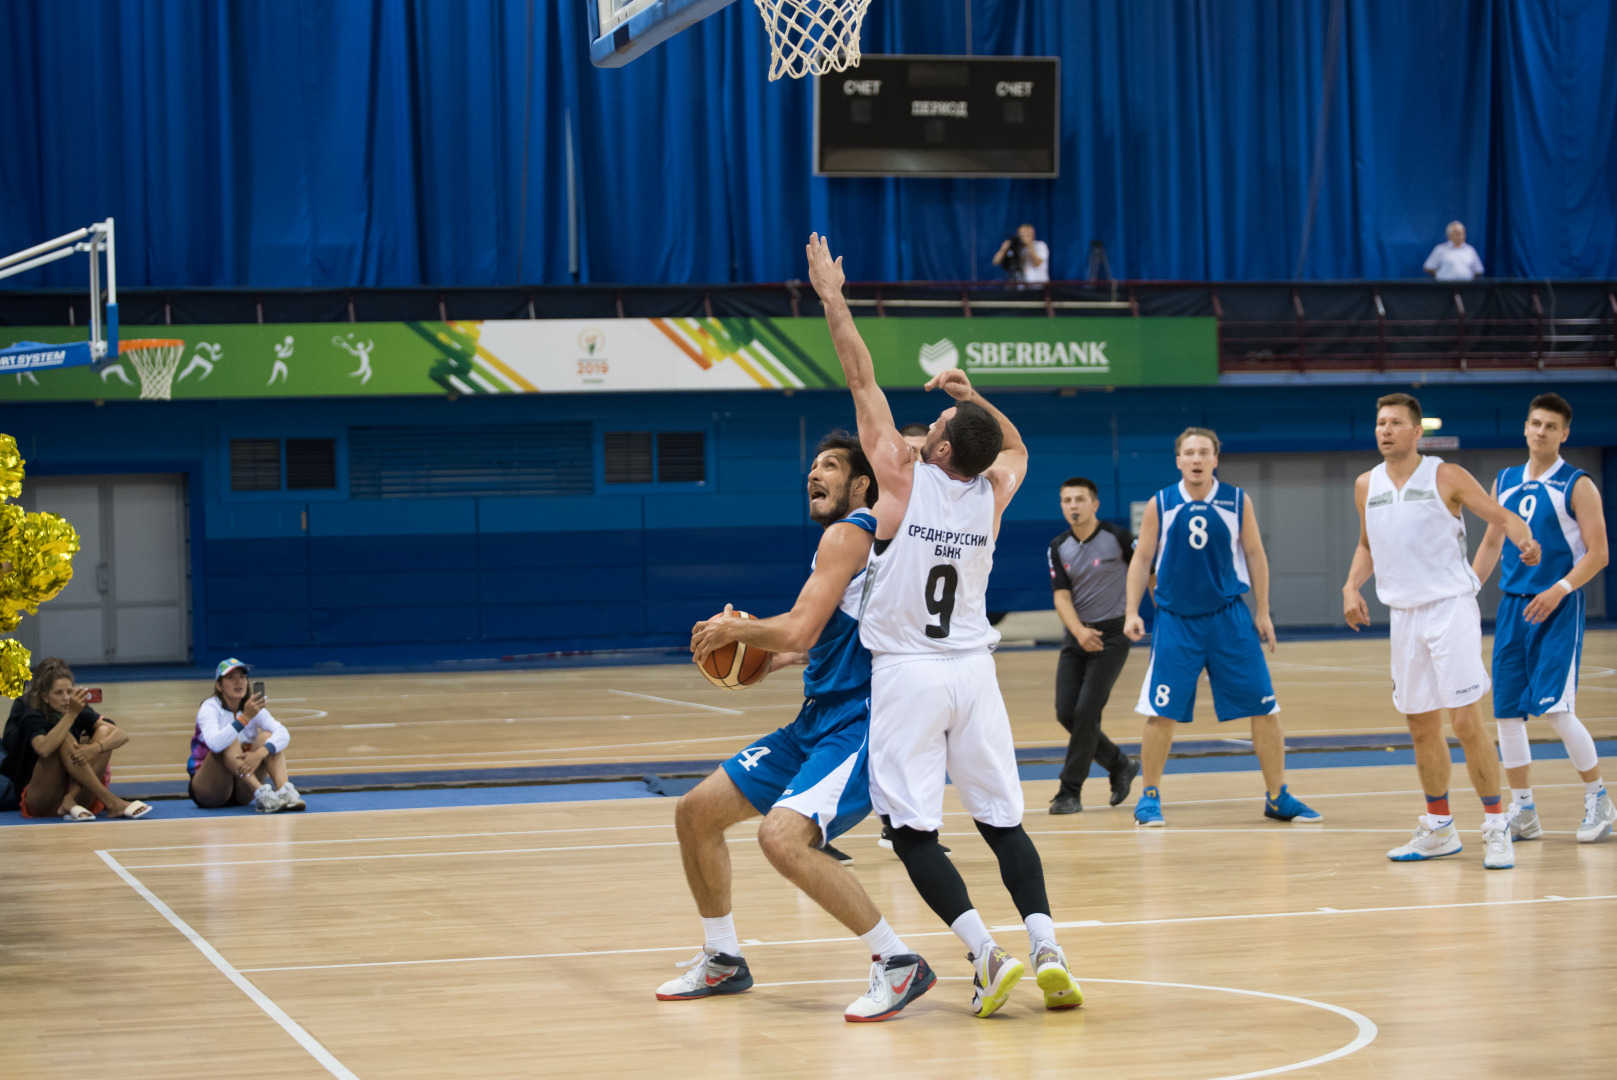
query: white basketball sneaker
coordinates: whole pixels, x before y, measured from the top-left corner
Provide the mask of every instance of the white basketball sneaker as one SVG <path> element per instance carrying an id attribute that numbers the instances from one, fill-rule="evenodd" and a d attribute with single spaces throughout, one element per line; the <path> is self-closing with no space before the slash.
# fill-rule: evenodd
<path id="1" fill-rule="evenodd" d="M 1508 825 L 1512 840 L 1534 840 L 1542 837 L 1543 829 L 1534 804 L 1513 804 L 1506 815 Z"/>
<path id="2" fill-rule="evenodd" d="M 1452 820 L 1438 827 L 1432 827 L 1427 816 L 1423 815 L 1409 842 L 1388 851 L 1387 856 L 1391 861 L 1424 861 L 1456 854 L 1462 850 L 1462 842 Z"/>
<path id="3" fill-rule="evenodd" d="M 274 813 L 285 809 L 286 804 L 282 797 L 268 784 L 263 783 L 255 790 L 253 802 L 254 809 L 260 813 Z"/>
<path id="4" fill-rule="evenodd" d="M 306 802 L 300 795 L 292 782 L 288 781 L 275 793 L 283 801 L 283 809 L 290 811 L 302 811 L 306 809 Z"/>
<path id="5" fill-rule="evenodd" d="M 753 980 L 745 960 L 740 956 L 704 950 L 691 960 L 677 965 L 688 968 L 685 974 L 658 987 L 655 994 L 658 1000 L 685 1000 L 741 993 L 752 987 Z"/>
<path id="6" fill-rule="evenodd" d="M 1585 802 L 1586 813 L 1576 835 L 1577 840 L 1582 843 L 1590 843 L 1598 841 L 1610 834 L 1617 823 L 1617 808 L 1607 791 L 1603 790 L 1598 795 L 1586 793 Z"/>
<path id="7" fill-rule="evenodd" d="M 851 1022 L 875 1022 L 890 1019 L 935 984 L 936 976 L 921 956 L 915 954 L 894 955 L 885 961 L 878 957 L 872 957 L 869 991 L 845 1009 L 845 1019 Z"/>
<path id="8" fill-rule="evenodd" d="M 1509 826 L 1503 824 L 1495 829 L 1483 828 L 1482 835 L 1484 846 L 1484 857 L 1483 864 L 1486 869 L 1508 869 L 1514 867 L 1514 856 Z"/>

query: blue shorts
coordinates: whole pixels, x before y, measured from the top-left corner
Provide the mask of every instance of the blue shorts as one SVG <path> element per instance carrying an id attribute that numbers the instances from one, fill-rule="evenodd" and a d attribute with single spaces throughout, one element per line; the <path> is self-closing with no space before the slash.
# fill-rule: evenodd
<path id="1" fill-rule="evenodd" d="M 1580 588 L 1569 595 L 1545 622 L 1530 625 L 1522 615 L 1533 597 L 1507 594 L 1501 597 L 1496 623 L 1492 669 L 1495 717 L 1499 719 L 1544 715 L 1548 713 L 1573 710 L 1582 648 L 1585 616 L 1584 592 Z"/>
<path id="2" fill-rule="evenodd" d="M 757 741 L 721 766 L 760 815 L 777 806 L 789 808 L 818 823 L 824 844 L 856 825 L 871 812 L 867 755 L 870 707 L 868 696 L 862 695 L 828 704 L 813 699 L 807 700 L 795 721 Z"/>
<path id="3" fill-rule="evenodd" d="M 1246 604 L 1237 598 L 1213 613 L 1185 616 L 1158 608 L 1153 632 L 1150 664 L 1135 711 L 1144 715 L 1168 717 L 1182 723 L 1192 721 L 1199 676 L 1205 667 L 1209 676 L 1218 721 L 1225 721 L 1280 712 L 1255 625 Z"/>

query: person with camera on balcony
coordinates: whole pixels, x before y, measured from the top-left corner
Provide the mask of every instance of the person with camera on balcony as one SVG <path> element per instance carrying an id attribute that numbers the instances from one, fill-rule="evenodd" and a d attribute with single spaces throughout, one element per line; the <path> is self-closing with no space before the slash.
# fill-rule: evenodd
<path id="1" fill-rule="evenodd" d="M 1010 281 L 1025 284 L 1044 283 L 1050 281 L 1049 264 L 1049 250 L 1046 243 L 1036 239 L 1034 227 L 1030 224 L 1024 223 L 1004 241 L 992 259 L 993 265 L 1003 270 Z"/>

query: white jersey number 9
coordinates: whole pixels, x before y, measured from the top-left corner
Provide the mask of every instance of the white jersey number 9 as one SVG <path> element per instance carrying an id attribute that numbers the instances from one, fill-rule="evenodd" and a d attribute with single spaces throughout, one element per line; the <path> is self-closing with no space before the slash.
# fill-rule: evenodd
<path id="1" fill-rule="evenodd" d="M 925 601 L 928 612 L 939 619 L 938 624 L 927 624 L 924 629 L 927 637 L 935 639 L 947 638 L 950 633 L 950 621 L 955 601 L 955 595 L 958 582 L 958 572 L 955 566 L 948 564 L 940 564 L 933 567 L 927 578 Z"/>
<path id="2" fill-rule="evenodd" d="M 1528 494 L 1521 499 L 1518 505 L 1518 512 L 1524 521 L 1531 522 L 1534 513 L 1536 508 L 1536 495 Z"/>

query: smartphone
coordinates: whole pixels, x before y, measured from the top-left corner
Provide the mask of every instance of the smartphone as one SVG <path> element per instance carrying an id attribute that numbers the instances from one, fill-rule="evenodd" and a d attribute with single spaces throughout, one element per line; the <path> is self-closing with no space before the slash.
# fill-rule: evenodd
<path id="1" fill-rule="evenodd" d="M 103 699 L 103 692 L 101 688 L 87 688 L 87 703 L 101 703 Z"/>
<path id="2" fill-rule="evenodd" d="M 256 697 L 265 695 L 265 683 L 262 681 L 254 681 L 251 685 L 251 695 Z"/>

